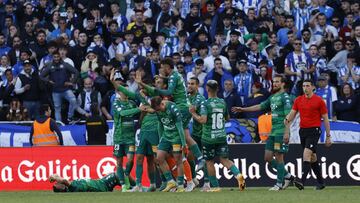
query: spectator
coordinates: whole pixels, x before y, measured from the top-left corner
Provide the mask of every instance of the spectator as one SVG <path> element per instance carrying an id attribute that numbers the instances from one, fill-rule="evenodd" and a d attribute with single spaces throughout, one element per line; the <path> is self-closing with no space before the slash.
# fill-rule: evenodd
<path id="1" fill-rule="evenodd" d="M 204 66 L 204 61 L 200 58 L 195 60 L 195 66 L 192 70 L 192 71 L 187 74 L 187 81 L 189 81 L 192 77 L 196 77 L 199 81 L 199 87 L 198 92 L 202 95 L 204 95 L 204 87 L 203 89 L 204 82 L 206 75 L 207 74 L 202 71 Z"/>
<path id="2" fill-rule="evenodd" d="M 25 121 L 29 120 L 28 118 L 27 109 L 22 106 L 21 103 L 18 98 L 13 98 L 10 103 L 10 106 L 8 112 L 6 116 L 7 121 Z"/>
<path id="3" fill-rule="evenodd" d="M 92 103 L 90 107 L 91 111 L 91 116 L 86 119 L 87 142 L 87 145 L 106 145 L 106 132 L 107 134 L 109 129 L 108 125 L 102 116 L 99 115 L 99 111 L 98 104 L 96 103 Z"/>
<path id="4" fill-rule="evenodd" d="M 258 82 L 255 82 L 252 86 L 251 94 L 244 104 L 244 107 L 248 107 L 259 104 L 267 99 L 266 94 L 265 96 L 262 92 L 262 84 Z M 261 111 L 248 112 L 244 112 L 244 117 L 247 118 L 257 118 L 261 115 L 267 112 L 265 111 L 263 111 L 259 110 Z"/>
<path id="5" fill-rule="evenodd" d="M 239 74 L 234 77 L 234 85 L 240 98 L 242 103 L 244 104 L 251 93 L 251 88 L 254 81 L 253 78 L 252 74 L 248 71 L 248 67 L 247 62 L 245 59 L 242 59 L 237 62 L 237 69 L 239 70 Z"/>
<path id="6" fill-rule="evenodd" d="M 120 13 L 120 9 L 119 4 L 114 1 L 112 3 L 111 1 L 110 7 L 112 15 L 113 16 L 112 19 L 116 21 L 119 27 L 119 30 L 123 32 L 126 28 L 128 24 L 128 21 L 125 16 Z"/>
<path id="7" fill-rule="evenodd" d="M 64 61 L 64 62 L 69 64 L 74 67 L 74 63 L 72 59 L 68 58 L 68 47 L 63 45 L 60 45 L 58 48 L 59 53 L 62 61 Z"/>
<path id="8" fill-rule="evenodd" d="M 93 51 L 89 51 L 86 56 L 86 59 L 82 62 L 80 75 L 81 73 L 81 78 L 85 78 L 89 77 L 93 80 L 95 80 L 98 75 L 99 71 L 98 57 L 97 56 Z"/>
<path id="9" fill-rule="evenodd" d="M 287 15 L 286 18 L 286 27 L 279 29 L 277 33 L 279 45 L 282 47 L 283 47 L 289 42 L 288 37 L 288 32 L 291 31 L 295 34 L 297 34 L 298 30 L 297 29 L 294 25 L 294 17 L 290 15 Z"/>
<path id="10" fill-rule="evenodd" d="M 171 56 L 173 52 L 172 47 L 169 46 L 166 42 L 166 34 L 161 32 L 157 34 L 156 41 L 158 45 L 159 55 L 160 53 L 160 59 L 164 59 L 166 57 Z M 161 0 L 163 1 L 165 0 Z"/>
<path id="11" fill-rule="evenodd" d="M 29 141 L 31 146 L 53 146 L 64 145 L 63 140 L 62 134 L 55 121 L 50 117 L 51 115 L 51 109 L 49 105 L 46 104 L 41 106 L 40 111 L 40 116 L 36 118 L 31 128 L 30 133 Z"/>
<path id="12" fill-rule="evenodd" d="M 41 93 L 40 88 L 40 83 L 39 76 L 38 72 L 33 70 L 32 66 L 29 60 L 25 60 L 23 64 L 24 65 L 23 69 L 18 76 L 18 79 L 16 80 L 14 92 L 18 95 L 20 95 L 20 97 L 23 103 L 23 105 L 28 111 L 28 115 L 31 120 L 35 119 L 35 117 L 39 115 L 40 101 L 40 97 Z"/>
<path id="13" fill-rule="evenodd" d="M 326 105 L 328 113 L 329 118 L 334 119 L 332 120 L 336 121 L 336 117 L 334 114 L 334 108 L 333 110 L 334 102 L 338 101 L 336 89 L 328 84 L 330 78 L 329 73 L 325 72 L 323 72 L 318 78 L 317 88 L 315 93 L 323 99 Z"/>
<path id="14" fill-rule="evenodd" d="M 240 118 L 240 114 L 236 112 L 235 113 L 231 111 L 232 107 L 241 107 L 243 106 L 239 96 L 234 88 L 234 84 L 233 80 L 229 79 L 224 81 L 224 90 L 223 95 L 222 95 L 226 103 L 227 108 L 230 115 L 230 118 Z"/>
<path id="15" fill-rule="evenodd" d="M 296 86 L 297 83 L 303 79 L 312 79 L 313 77 L 313 73 L 315 70 L 315 66 L 314 68 L 313 62 L 309 54 L 302 51 L 301 46 L 301 40 L 297 39 L 294 42 L 294 51 L 288 54 L 285 61 L 285 75 L 287 75 L 292 83 L 292 87 Z M 295 88 L 291 91 L 295 94 Z"/>
<path id="16" fill-rule="evenodd" d="M 150 78 L 154 78 L 156 74 L 157 75 L 159 74 L 160 62 L 160 56 L 158 50 L 154 49 L 152 52 L 151 50 L 150 59 L 147 59 L 144 66 L 144 70 L 147 76 L 148 75 L 152 77 Z"/>
<path id="17" fill-rule="evenodd" d="M 327 61 L 325 57 L 326 55 L 326 46 L 324 46 L 324 44 L 319 45 L 319 47 L 316 45 L 314 44 L 310 46 L 309 51 L 309 55 L 310 55 L 315 67 L 315 73 L 314 78 L 318 78 L 320 76 L 320 72 L 326 71 L 327 69 Z"/>
<path id="18" fill-rule="evenodd" d="M 151 54 L 152 51 L 154 50 L 152 46 L 152 40 L 151 35 L 147 34 L 144 34 L 144 37 L 142 39 L 142 44 L 139 48 L 139 55 L 144 56 L 142 57 L 150 58 Z"/>
<path id="19" fill-rule="evenodd" d="M 69 36 L 71 36 L 71 32 L 67 27 L 67 22 L 65 18 L 60 18 L 58 21 L 58 28 L 52 31 L 49 36 L 48 39 L 48 41 L 54 40 L 58 38 L 63 33 L 64 33 Z"/>
<path id="20" fill-rule="evenodd" d="M 337 120 L 352 121 L 357 121 L 356 114 L 356 106 L 358 103 L 356 96 L 354 95 L 354 91 L 350 84 L 346 83 L 344 83 L 341 87 L 340 93 L 340 97 L 338 99 L 334 104 L 334 112 L 336 116 Z"/>
<path id="21" fill-rule="evenodd" d="M 32 53 L 28 48 L 24 47 L 20 49 L 20 60 L 14 65 L 12 69 L 13 69 L 13 73 L 15 77 L 17 77 L 19 73 L 23 70 L 24 62 L 24 61 L 29 60 L 31 65 L 34 70 L 37 70 L 37 66 L 32 62 L 31 63 L 30 58 L 32 54 Z"/>
<path id="22" fill-rule="evenodd" d="M 205 72 L 209 73 L 209 72 L 213 70 L 215 66 L 214 67 L 214 62 L 216 58 L 220 58 L 221 61 L 224 69 L 228 71 L 231 71 L 231 67 L 228 59 L 220 54 L 220 49 L 219 45 L 215 44 L 214 43 L 211 47 L 211 55 L 205 58 L 204 60 L 204 64 Z M 221 85 L 223 83 L 219 83 L 220 87 Z M 221 92 L 220 90 L 219 92 Z"/>
<path id="23" fill-rule="evenodd" d="M 58 44 L 54 41 L 50 41 L 47 45 L 47 54 L 41 58 L 39 67 L 39 71 L 40 71 L 47 65 L 52 62 L 53 58 L 53 53 L 58 50 Z"/>
<path id="24" fill-rule="evenodd" d="M 347 55 L 348 53 L 352 53 L 354 51 L 355 45 L 355 40 L 354 40 L 351 38 L 346 38 L 345 41 L 345 49 L 338 52 L 336 54 L 329 62 L 328 65 L 328 69 L 332 71 L 333 72 L 337 72 L 339 67 L 346 65 L 347 61 L 346 62 Z"/>
<path id="25" fill-rule="evenodd" d="M 330 37 L 333 39 L 337 39 L 338 37 L 338 32 L 336 28 L 334 26 L 326 24 L 326 16 L 324 13 L 320 12 L 317 10 L 318 12 L 313 16 L 311 18 L 309 22 L 309 24 L 314 34 L 314 39 L 318 42 L 320 43 L 323 39 L 324 38 Z"/>
<path id="26" fill-rule="evenodd" d="M 258 76 L 260 73 L 259 64 L 260 66 L 260 61 L 264 59 L 264 56 L 260 53 L 258 49 L 258 45 L 259 43 L 257 39 L 253 38 L 253 39 L 248 40 L 247 44 L 249 44 L 250 48 L 250 50 L 245 53 L 245 57 L 247 60 L 248 67 L 250 71 L 254 74 Z"/>
<path id="27" fill-rule="evenodd" d="M 101 100 L 101 96 L 100 92 L 99 92 L 93 88 L 94 84 L 92 79 L 88 77 L 84 79 L 84 87 L 82 92 L 78 95 L 77 100 L 78 108 L 76 109 L 77 111 L 82 117 L 81 119 L 84 119 L 89 117 L 92 115 L 91 112 L 91 105 L 95 103 L 98 104 L 98 108 L 100 109 Z"/>
<path id="28" fill-rule="evenodd" d="M 79 75 L 79 72 L 75 68 L 68 64 L 63 62 L 60 57 L 59 51 L 53 52 L 53 61 L 44 67 L 44 69 L 40 75 L 40 79 L 48 83 L 53 87 L 52 96 L 54 102 L 55 112 L 55 117 L 57 121 L 62 121 L 61 114 L 61 110 L 62 100 L 65 99 L 70 103 L 68 114 L 68 122 L 72 121 L 73 117 L 74 111 L 77 105 L 75 96 L 71 90 L 74 86 L 75 82 Z M 75 76 L 71 77 L 71 75 L 72 74 Z"/>
<path id="29" fill-rule="evenodd" d="M 2 55 L 0 58 L 0 80 L 4 81 L 5 79 L 6 81 L 5 71 L 8 69 L 10 69 L 11 71 L 12 67 L 10 65 L 10 61 L 8 56 L 6 55 Z"/>
<path id="30" fill-rule="evenodd" d="M 343 85 L 343 84 L 347 83 L 351 85 L 352 89 L 356 89 L 360 87 L 360 66 L 357 65 L 355 61 L 355 55 L 351 53 L 350 52 L 347 56 L 347 64 L 339 68 L 338 73 L 338 79 L 339 85 Z"/>
<path id="31" fill-rule="evenodd" d="M 12 67 L 13 66 L 19 61 L 20 61 L 20 50 L 22 46 L 22 41 L 20 37 L 18 36 L 14 36 L 12 39 L 12 48 L 9 50 L 8 55 L 10 59 L 10 63 Z"/>
<path id="32" fill-rule="evenodd" d="M 132 42 L 130 45 L 130 54 L 128 54 L 125 58 L 125 63 L 126 61 L 128 68 L 129 66 L 129 71 L 138 69 L 139 67 L 143 67 L 145 63 L 146 59 L 144 56 L 140 55 L 139 54 L 139 47 L 137 43 L 136 42 Z"/>
<path id="33" fill-rule="evenodd" d="M 47 53 L 47 47 L 46 36 L 46 32 L 42 30 L 41 30 L 37 32 L 36 36 L 36 40 L 34 43 L 29 45 L 29 49 L 33 52 L 33 54 L 35 57 L 37 64 L 39 64 L 41 60 Z"/>
<path id="34" fill-rule="evenodd" d="M 11 49 L 11 48 L 6 45 L 6 39 L 4 34 L 2 33 L 0 33 L 0 56 L 7 55 L 8 53 Z"/>
<path id="35" fill-rule="evenodd" d="M 219 86 L 218 97 L 222 97 L 222 95 L 224 88 L 224 82 L 227 80 L 233 80 L 233 78 L 230 72 L 229 72 L 224 68 L 222 64 L 222 60 L 219 58 L 215 58 L 214 61 L 215 67 L 209 72 L 207 74 L 204 81 L 204 85 L 206 85 L 206 82 L 209 80 L 214 80 L 218 82 Z M 207 97 L 207 92 L 206 93 L 205 91 L 204 96 Z M 204 88 L 205 90 L 205 87 Z"/>
<path id="36" fill-rule="evenodd" d="M 134 35 L 131 31 L 127 31 L 124 33 L 125 41 L 119 43 L 116 49 L 116 59 L 119 61 L 125 61 L 125 57 L 131 53 L 130 49 L 130 45 L 133 41 L 134 37 Z"/>
<path id="37" fill-rule="evenodd" d="M 135 81 L 136 74 L 136 70 L 134 69 L 135 70 L 131 70 L 129 73 L 129 78 L 126 83 L 128 87 L 128 90 L 132 92 L 137 92 L 139 88 L 137 83 Z"/>
<path id="38" fill-rule="evenodd" d="M 69 54 L 69 59 L 70 57 L 73 61 L 75 65 L 74 67 L 79 71 L 80 71 L 81 65 L 82 63 L 85 59 L 87 53 L 87 49 L 89 45 L 88 41 L 88 37 L 86 33 L 80 30 L 78 40 L 78 44 L 71 48 Z"/>

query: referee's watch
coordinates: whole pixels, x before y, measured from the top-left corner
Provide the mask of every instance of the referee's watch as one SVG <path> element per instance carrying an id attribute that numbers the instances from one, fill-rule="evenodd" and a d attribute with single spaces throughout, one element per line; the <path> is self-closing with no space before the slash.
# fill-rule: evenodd
<path id="1" fill-rule="evenodd" d="M 332 136 L 329 134 L 327 135 L 325 136 L 329 138 Z"/>

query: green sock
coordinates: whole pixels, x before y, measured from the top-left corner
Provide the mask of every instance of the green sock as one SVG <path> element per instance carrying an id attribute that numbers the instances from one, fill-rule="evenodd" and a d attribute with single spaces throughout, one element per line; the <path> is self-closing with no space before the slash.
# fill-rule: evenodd
<path id="1" fill-rule="evenodd" d="M 118 165 L 116 172 L 116 173 L 119 178 L 119 182 L 122 186 L 124 183 L 124 172 L 122 166 L 119 167 Z"/>
<path id="2" fill-rule="evenodd" d="M 128 176 L 130 175 L 131 170 L 133 166 L 133 162 L 131 160 L 129 163 L 129 160 L 126 164 L 125 175 Z"/>
<path id="3" fill-rule="evenodd" d="M 208 183 L 209 182 L 209 178 L 207 170 L 207 167 L 205 167 L 203 168 L 204 174 L 204 182 Z"/>
<path id="4" fill-rule="evenodd" d="M 130 186 L 129 176 L 125 176 L 124 178 L 125 182 L 125 186 L 127 190 L 128 188 L 129 190 Z"/>
<path id="5" fill-rule="evenodd" d="M 272 159 L 271 162 L 271 166 L 273 169 L 277 169 L 277 165 L 278 165 L 277 161 L 274 159 Z"/>
<path id="6" fill-rule="evenodd" d="M 166 180 L 167 181 L 171 181 L 173 179 L 172 175 L 170 171 L 167 171 L 163 173 Z"/>
<path id="7" fill-rule="evenodd" d="M 149 177 L 151 185 L 152 184 L 156 184 L 156 176 L 155 172 L 149 172 Z"/>
<path id="8" fill-rule="evenodd" d="M 232 165 L 230 169 L 231 171 L 235 177 L 240 174 L 240 172 L 238 168 L 234 165 Z"/>
<path id="9" fill-rule="evenodd" d="M 143 166 L 143 164 L 141 164 L 137 163 L 136 166 L 136 185 L 140 185 L 142 182 Z"/>
<path id="10" fill-rule="evenodd" d="M 212 187 L 219 187 L 219 184 L 217 179 L 216 176 L 209 176 L 210 183 Z"/>
<path id="11" fill-rule="evenodd" d="M 190 146 L 189 150 L 190 148 L 190 150 L 196 158 L 197 160 L 201 160 L 203 157 L 203 156 L 197 144 L 193 144 L 195 145 Z"/>
<path id="12" fill-rule="evenodd" d="M 177 182 L 178 186 L 183 186 L 184 184 L 184 176 L 178 176 L 177 178 Z"/>
<path id="13" fill-rule="evenodd" d="M 196 178 L 196 174 L 195 170 L 196 164 L 195 160 L 190 160 L 192 161 L 188 161 L 191 169 L 192 178 Z"/>
<path id="14" fill-rule="evenodd" d="M 284 179 L 285 171 L 284 163 L 278 163 L 277 170 L 277 183 L 281 184 L 282 185 Z"/>

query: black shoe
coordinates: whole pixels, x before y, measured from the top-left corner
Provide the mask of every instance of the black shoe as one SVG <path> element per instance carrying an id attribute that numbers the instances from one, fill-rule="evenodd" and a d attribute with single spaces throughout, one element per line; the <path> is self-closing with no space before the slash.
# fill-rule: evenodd
<path id="1" fill-rule="evenodd" d="M 302 182 L 300 181 L 302 180 L 295 179 L 294 181 L 294 185 L 300 190 L 304 190 L 304 186 Z"/>
<path id="2" fill-rule="evenodd" d="M 323 190 L 325 188 L 325 184 L 320 184 L 316 186 L 315 190 Z"/>
<path id="3" fill-rule="evenodd" d="M 288 188 L 288 187 L 293 185 L 295 180 L 295 177 L 291 175 L 289 178 L 285 178 L 284 181 L 284 183 L 282 187 L 284 189 Z"/>

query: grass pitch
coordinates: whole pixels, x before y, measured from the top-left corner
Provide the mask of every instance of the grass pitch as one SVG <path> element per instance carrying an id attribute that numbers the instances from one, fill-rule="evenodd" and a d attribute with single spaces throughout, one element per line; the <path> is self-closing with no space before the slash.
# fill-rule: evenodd
<path id="1" fill-rule="evenodd" d="M 275 202 L 279 203 L 283 202 L 289 203 L 294 202 L 299 203 L 303 202 L 308 203 L 312 202 L 317 203 L 344 202 L 349 203 L 354 202 L 360 202 L 360 186 L 348 187 L 328 187 L 324 190 L 320 191 L 313 190 L 313 187 L 307 186 L 304 191 L 300 191 L 293 187 L 283 191 L 276 192 L 272 191 L 268 191 L 268 188 L 247 188 L 244 192 L 240 192 L 236 189 L 228 188 L 223 188 L 222 192 L 216 193 L 204 193 L 197 190 L 190 193 L 163 193 L 159 192 L 149 193 L 122 193 L 119 191 L 104 193 L 54 193 L 50 191 L 30 191 L 8 192 L 0 192 L 0 199 L 2 203 L 19 202 L 23 203 L 42 202 L 49 202 L 53 203 L 58 202 L 70 202 L 74 203 L 83 202 L 93 202 L 97 203 L 104 202 L 111 203 L 115 202 L 136 203 L 152 203 L 150 202 L 159 203 L 163 202 L 172 203 L 184 202 L 188 203 L 209 202 L 214 202 L 218 203 L 223 202 L 244 202 L 249 203 L 262 202 L 260 203 Z"/>

